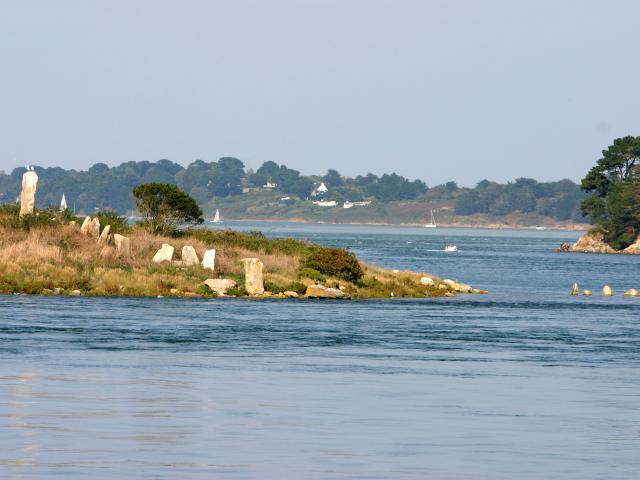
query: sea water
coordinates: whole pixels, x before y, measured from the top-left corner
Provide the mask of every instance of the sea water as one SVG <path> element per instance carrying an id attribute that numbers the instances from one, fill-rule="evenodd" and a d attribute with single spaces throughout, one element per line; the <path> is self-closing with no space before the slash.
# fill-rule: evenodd
<path id="1" fill-rule="evenodd" d="M 228 222 L 225 226 L 265 232 L 268 236 L 292 236 L 351 249 L 364 260 L 384 267 L 422 271 L 467 282 L 492 293 L 451 299 L 332 301 L 157 299 L 0 296 L 0 478 L 158 478 L 463 479 L 636 479 L 640 470 L 640 298 L 621 297 L 624 288 L 640 288 L 640 256 L 554 254 L 559 242 L 575 240 L 577 232 L 482 230 Z M 569 296 L 572 282 L 594 291 L 594 297 Z M 603 298 L 599 291 L 605 283 L 614 287 L 615 297 Z M 441 252 L 449 242 L 458 245 L 458 253 Z"/>

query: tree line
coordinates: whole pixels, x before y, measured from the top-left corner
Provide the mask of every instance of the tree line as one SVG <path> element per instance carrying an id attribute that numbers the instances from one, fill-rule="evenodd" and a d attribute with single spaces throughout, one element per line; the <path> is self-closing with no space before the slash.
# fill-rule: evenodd
<path id="1" fill-rule="evenodd" d="M 561 220 L 581 220 L 580 202 L 585 198 L 578 185 L 571 181 L 543 182 L 522 178 L 505 185 L 483 179 L 475 188 L 459 188 L 453 181 L 429 189 L 423 180 L 410 180 L 394 172 L 379 176 L 371 173 L 354 177 L 344 176 L 332 168 L 323 175 L 303 175 L 298 171 L 272 161 L 264 162 L 257 170 L 247 169 L 242 161 L 233 157 L 224 157 L 216 161 L 208 162 L 199 159 L 184 167 L 170 160 L 126 162 L 112 168 L 103 163 L 95 164 L 85 171 L 69 170 L 58 167 L 44 168 L 35 166 L 40 179 L 38 187 L 38 202 L 40 206 L 59 204 L 61 195 L 65 194 L 70 208 L 80 212 L 91 213 L 95 210 L 112 210 L 122 213 L 135 209 L 135 201 L 131 193 L 136 186 L 149 183 L 159 183 L 177 186 L 202 205 L 215 198 L 239 195 L 248 190 L 263 189 L 266 184 L 283 195 L 298 199 L 309 198 L 322 181 L 329 189 L 324 198 L 339 201 L 353 201 L 372 200 L 380 202 L 422 200 L 426 202 L 439 201 L 451 201 L 458 215 L 486 214 L 498 216 L 516 212 L 525 213 L 535 212 Z M 27 169 L 17 167 L 9 174 L 0 174 L 0 203 L 13 203 L 20 193 L 22 175 Z"/>

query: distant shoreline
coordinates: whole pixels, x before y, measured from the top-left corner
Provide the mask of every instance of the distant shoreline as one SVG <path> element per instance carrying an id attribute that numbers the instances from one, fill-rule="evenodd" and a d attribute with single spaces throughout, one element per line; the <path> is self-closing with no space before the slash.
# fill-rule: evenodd
<path id="1" fill-rule="evenodd" d="M 424 223 L 399 223 L 377 222 L 340 222 L 318 221 L 308 220 L 294 217 L 281 219 L 277 218 L 229 218 L 224 220 L 231 222 L 265 222 L 274 223 L 279 222 L 322 225 L 382 226 L 399 227 L 422 227 Z M 507 229 L 516 230 L 537 231 L 536 227 L 519 224 L 511 224 L 491 223 L 482 225 L 462 223 L 444 223 L 435 228 L 449 228 L 482 229 Z M 592 225 L 584 224 L 568 224 L 566 225 L 557 225 L 553 226 L 541 225 L 543 231 L 588 231 Z M 224 226 L 224 223 L 218 225 Z"/>

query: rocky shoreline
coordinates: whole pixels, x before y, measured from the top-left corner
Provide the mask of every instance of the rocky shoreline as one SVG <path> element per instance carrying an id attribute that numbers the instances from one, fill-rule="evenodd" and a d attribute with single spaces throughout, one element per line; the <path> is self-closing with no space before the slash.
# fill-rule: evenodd
<path id="1" fill-rule="evenodd" d="M 630 254 L 635 255 L 640 254 L 640 236 L 636 239 L 634 243 L 622 250 L 616 250 L 604 242 L 602 233 L 591 231 L 580 237 L 575 243 L 571 244 L 564 242 L 556 251 L 560 252 L 577 253 L 592 253 L 615 254 Z"/>

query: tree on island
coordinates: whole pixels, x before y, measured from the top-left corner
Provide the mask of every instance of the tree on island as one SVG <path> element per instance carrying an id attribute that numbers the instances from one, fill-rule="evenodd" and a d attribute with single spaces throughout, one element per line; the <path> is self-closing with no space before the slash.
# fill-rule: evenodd
<path id="1" fill-rule="evenodd" d="M 581 184 L 583 190 L 592 194 L 582 202 L 582 211 L 587 215 L 591 216 L 592 221 L 603 235 L 604 240 L 615 249 L 624 249 L 635 241 L 640 233 L 640 137 L 627 136 L 615 139 L 612 145 L 602 152 L 602 156 L 586 175 Z"/>
<path id="2" fill-rule="evenodd" d="M 195 200 L 180 189 L 174 185 L 159 183 L 148 183 L 134 187 L 133 194 L 137 209 L 143 217 L 143 223 L 151 233 L 167 234 L 173 232 L 178 224 L 203 224 L 203 213 Z"/>

